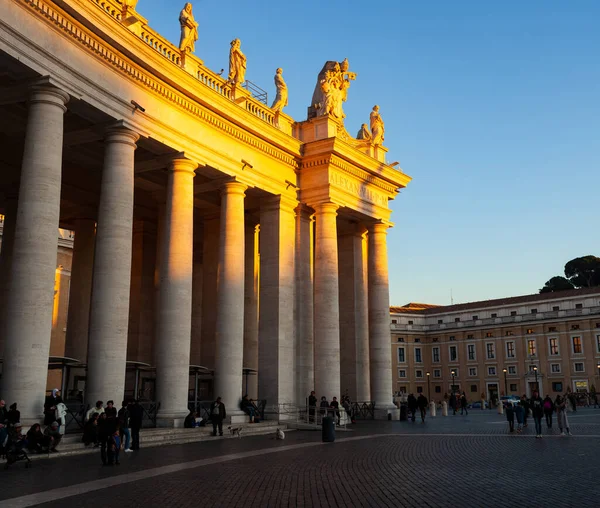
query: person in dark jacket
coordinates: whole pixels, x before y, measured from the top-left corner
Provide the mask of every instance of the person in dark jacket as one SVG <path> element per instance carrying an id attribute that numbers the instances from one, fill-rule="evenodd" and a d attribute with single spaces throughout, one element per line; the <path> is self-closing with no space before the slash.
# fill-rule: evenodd
<path id="1" fill-rule="evenodd" d="M 317 402 L 317 399 L 314 391 L 311 391 L 308 399 L 309 413 L 309 418 L 311 422 L 313 422 L 315 418 Z"/>
<path id="2" fill-rule="evenodd" d="M 461 415 L 463 415 L 463 410 L 464 412 L 464 414 L 468 415 L 468 404 L 465 392 L 463 392 L 460 398 L 461 411 Z"/>
<path id="3" fill-rule="evenodd" d="M 530 407 L 529 402 L 527 399 L 526 395 L 522 395 L 521 400 L 521 407 L 523 407 L 524 414 L 523 415 L 523 426 L 524 428 L 528 426 L 527 421 L 529 415 L 529 411 Z"/>
<path id="4" fill-rule="evenodd" d="M 124 452 L 131 452 L 130 446 L 131 442 L 130 423 L 130 419 L 127 402 L 122 401 L 122 406 L 119 410 L 117 416 L 118 425 L 119 425 L 121 441 L 124 441 Z"/>
<path id="5" fill-rule="evenodd" d="M 221 401 L 221 397 L 217 397 L 217 399 L 211 404 L 210 411 L 213 428 L 213 436 L 217 436 L 217 426 L 219 431 L 219 435 L 223 437 L 223 421 L 226 417 L 226 413 L 225 406 Z"/>
<path id="6" fill-rule="evenodd" d="M 408 395 L 407 404 L 409 413 L 411 413 L 411 418 L 414 423 L 416 416 L 416 412 L 418 405 L 416 397 L 412 393 Z"/>
<path id="7" fill-rule="evenodd" d="M 8 411 L 6 408 L 6 404 L 4 400 L 0 400 L 0 424 L 7 425 Z"/>
<path id="8" fill-rule="evenodd" d="M 242 398 L 240 405 L 241 410 L 245 413 L 249 415 L 250 419 L 250 423 L 254 423 L 254 420 L 256 411 L 256 407 L 253 402 L 253 401 L 249 399 L 246 393 Z"/>
<path id="9" fill-rule="evenodd" d="M 117 419 L 118 413 L 117 409 L 114 405 L 114 400 L 108 400 L 105 410 L 108 425 L 110 426 L 110 435 L 113 434 L 117 424 Z"/>
<path id="10" fill-rule="evenodd" d="M 59 389 L 53 389 L 51 395 L 47 396 L 45 400 L 44 407 L 44 425 L 51 425 L 56 419 L 56 408 L 57 404 L 62 403 L 61 393 Z"/>
<path id="11" fill-rule="evenodd" d="M 425 418 L 428 401 L 426 397 L 425 397 L 422 392 L 417 399 L 417 404 L 420 411 L 421 419 L 422 419 L 422 423 L 425 423 Z"/>
<path id="12" fill-rule="evenodd" d="M 321 408 L 320 412 L 322 416 L 326 416 L 328 412 L 327 409 L 328 407 L 329 409 L 329 402 L 328 402 L 326 397 L 322 395 L 320 403 L 320 408 Z"/>
<path id="13" fill-rule="evenodd" d="M 547 428 L 550 429 L 552 428 L 552 418 L 555 407 L 553 402 L 551 398 L 547 395 L 544 400 L 544 414 L 546 418 Z"/>
<path id="14" fill-rule="evenodd" d="M 194 411 L 190 411 L 188 415 L 186 417 L 184 421 L 184 428 L 194 428 L 196 427 L 196 423 L 197 413 Z"/>
<path id="15" fill-rule="evenodd" d="M 334 396 L 331 403 L 330 402 L 330 406 L 333 410 L 337 420 L 337 424 L 340 425 L 341 415 L 339 409 L 339 402 L 338 402 L 336 397 Z"/>
<path id="16" fill-rule="evenodd" d="M 513 404 L 509 402 L 506 407 L 506 417 L 509 424 L 509 432 L 512 433 L 514 432 L 514 419 L 515 413 Z"/>
<path id="17" fill-rule="evenodd" d="M 539 395 L 537 391 L 534 391 L 533 395 L 529 402 L 529 407 L 531 408 L 536 430 L 536 437 L 541 439 L 542 435 L 542 426 L 541 421 L 544 415 L 544 401 Z"/>
<path id="18" fill-rule="evenodd" d="M 83 431 L 82 441 L 86 447 L 92 444 L 96 447 L 99 447 L 98 434 L 98 424 L 99 414 L 95 412 L 90 419 L 85 423 Z"/>
<path id="19" fill-rule="evenodd" d="M 51 440 L 49 436 L 46 436 L 42 433 L 40 424 L 36 424 L 32 425 L 26 435 L 27 445 L 29 451 L 36 453 L 41 453 L 48 450 L 51 443 Z"/>
<path id="20" fill-rule="evenodd" d="M 97 430 L 98 428 L 98 441 L 100 446 L 101 452 L 101 459 L 103 466 L 108 464 L 107 450 L 109 445 L 109 440 L 111 436 L 111 426 L 107 419 L 106 413 L 103 413 L 98 416 Z"/>
<path id="21" fill-rule="evenodd" d="M 60 443 L 63 436 L 60 432 L 60 427 L 57 421 L 51 423 L 51 425 L 47 426 L 44 432 L 44 436 L 50 437 L 50 452 L 57 452 L 57 447 Z"/>
<path id="22" fill-rule="evenodd" d="M 456 413 L 456 398 L 454 394 L 455 393 L 452 393 L 449 398 L 449 405 L 453 412 L 453 415 L 457 414 Z"/>
<path id="23" fill-rule="evenodd" d="M 7 418 L 6 421 L 7 421 L 9 425 L 13 425 L 20 421 L 20 411 L 17 410 L 17 403 L 13 403 L 10 407 L 10 409 L 7 414 Z"/>
<path id="24" fill-rule="evenodd" d="M 130 423 L 131 435 L 131 450 L 139 450 L 139 435 L 142 424 L 144 411 L 138 400 L 135 400 L 133 404 L 129 408 Z"/>

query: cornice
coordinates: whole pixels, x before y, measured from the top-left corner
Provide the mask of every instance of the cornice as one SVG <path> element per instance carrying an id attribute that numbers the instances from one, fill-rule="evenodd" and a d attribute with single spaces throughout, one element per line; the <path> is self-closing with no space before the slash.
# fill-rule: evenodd
<path id="1" fill-rule="evenodd" d="M 126 75 L 154 93 L 160 96 L 177 107 L 186 111 L 204 122 L 234 138 L 294 168 L 298 168 L 298 159 L 272 147 L 263 141 L 249 134 L 197 105 L 181 93 L 175 91 L 170 87 L 162 83 L 131 61 L 123 57 L 84 27 L 56 9 L 45 0 L 20 0 L 40 18 L 44 19 L 89 51 L 97 58 L 108 64 L 122 74 Z"/>

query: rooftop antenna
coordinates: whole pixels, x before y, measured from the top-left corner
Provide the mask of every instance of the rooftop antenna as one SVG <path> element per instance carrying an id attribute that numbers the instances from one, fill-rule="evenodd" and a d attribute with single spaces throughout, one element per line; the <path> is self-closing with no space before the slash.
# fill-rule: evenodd
<path id="1" fill-rule="evenodd" d="M 451 287 L 451 305 L 455 304 L 454 303 L 453 298 L 453 292 Z"/>

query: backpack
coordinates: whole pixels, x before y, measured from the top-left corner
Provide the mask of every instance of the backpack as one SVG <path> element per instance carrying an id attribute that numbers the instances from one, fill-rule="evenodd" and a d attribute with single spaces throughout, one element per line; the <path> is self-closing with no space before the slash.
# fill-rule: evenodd
<path id="1" fill-rule="evenodd" d="M 551 409 L 552 405 L 553 404 L 549 401 L 546 401 L 544 404 L 544 409 L 549 410 Z"/>

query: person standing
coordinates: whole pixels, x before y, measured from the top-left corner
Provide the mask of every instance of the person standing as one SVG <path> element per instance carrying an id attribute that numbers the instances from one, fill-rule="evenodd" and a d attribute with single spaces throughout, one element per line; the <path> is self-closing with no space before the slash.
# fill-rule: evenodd
<path id="1" fill-rule="evenodd" d="M 131 435 L 131 450 L 139 450 L 139 438 L 140 430 L 142 426 L 143 416 L 143 409 L 138 400 L 136 399 L 132 405 L 128 408 L 129 412 L 130 427 Z"/>
<path id="2" fill-rule="evenodd" d="M 57 404 L 62 403 L 61 393 L 59 389 L 53 389 L 50 395 L 46 397 L 44 405 L 44 425 L 51 425 L 55 421 L 56 415 L 55 413 Z"/>
<path id="3" fill-rule="evenodd" d="M 544 406 L 543 404 L 544 414 L 546 418 L 547 428 L 550 429 L 552 428 L 552 417 L 555 407 L 554 409 L 554 404 L 549 396 L 550 395 L 547 395 L 544 400 Z"/>
<path id="4" fill-rule="evenodd" d="M 453 392 L 449 398 L 449 403 L 454 415 L 456 415 L 456 398 L 454 394 Z"/>
<path id="5" fill-rule="evenodd" d="M 309 421 L 312 422 L 314 421 L 315 417 L 316 410 L 317 400 L 315 393 L 315 391 L 311 391 L 308 399 L 309 413 Z"/>
<path id="6" fill-rule="evenodd" d="M 116 423 L 116 428 L 112 429 L 112 434 L 108 438 L 107 445 L 108 465 L 114 465 L 112 464 L 120 465 L 119 459 L 121 446 L 122 444 L 120 436 L 120 431 L 118 423 Z"/>
<path id="7" fill-rule="evenodd" d="M 544 401 L 539 395 L 537 391 L 534 391 L 533 395 L 529 402 L 530 407 L 532 411 L 532 415 L 534 420 L 536 432 L 536 438 L 542 438 L 542 424 L 541 422 L 544 415 Z"/>
<path id="8" fill-rule="evenodd" d="M 98 418 L 97 428 L 98 432 L 98 439 L 100 447 L 101 453 L 101 460 L 103 465 L 106 466 L 108 463 L 107 453 L 109 444 L 109 439 L 111 438 L 110 425 L 107 419 L 106 413 L 101 413 Z"/>
<path id="9" fill-rule="evenodd" d="M 330 406 L 333 410 L 338 425 L 340 425 L 340 419 L 339 402 L 337 401 L 337 397 L 334 396 L 331 403 L 330 402 Z"/>
<path id="10" fill-rule="evenodd" d="M 524 418 L 524 409 L 521 401 L 519 401 L 516 406 L 515 409 L 515 414 L 517 421 L 517 432 L 519 433 L 522 431 Z"/>
<path id="11" fill-rule="evenodd" d="M 213 431 L 212 435 L 215 436 L 217 435 L 217 426 L 219 431 L 219 435 L 223 437 L 223 421 L 226 417 L 226 413 L 225 406 L 221 401 L 221 397 L 217 397 L 217 398 L 212 404 L 210 410 L 211 418 L 213 427 Z"/>
<path id="12" fill-rule="evenodd" d="M 529 402 L 527 399 L 526 395 L 522 395 L 521 400 L 521 405 L 523 408 L 524 413 L 523 416 L 523 427 L 527 427 L 528 426 L 527 421 L 529 415 L 529 411 L 530 407 L 529 406 Z"/>
<path id="13" fill-rule="evenodd" d="M 118 414 L 117 409 L 114 405 L 114 400 L 108 400 L 105 410 L 108 426 L 109 424 L 110 435 L 112 436 L 116 427 Z"/>
<path id="14" fill-rule="evenodd" d="M 513 405 L 509 402 L 506 407 L 506 417 L 509 424 L 509 432 L 512 433 L 514 432 L 514 413 L 515 413 Z"/>
<path id="15" fill-rule="evenodd" d="M 465 392 L 463 390 L 463 392 L 460 399 L 461 411 L 461 415 L 463 415 L 463 410 L 465 415 L 468 415 L 467 400 Z"/>
<path id="16" fill-rule="evenodd" d="M 124 438 L 124 452 L 128 453 L 132 451 L 130 447 L 131 442 L 130 423 L 130 419 L 128 407 L 125 401 L 123 401 L 122 406 L 118 413 L 117 417 L 118 423 L 120 430 L 121 442 Z"/>
<path id="17" fill-rule="evenodd" d="M 571 435 L 567 414 L 567 399 L 559 394 L 555 400 L 555 407 L 557 415 L 557 419 L 560 432 L 564 437 L 566 429 L 566 434 Z"/>
<path id="18" fill-rule="evenodd" d="M 0 424 L 5 425 L 7 424 L 8 415 L 8 411 L 6 408 L 6 404 L 4 400 L 0 400 Z"/>
<path id="19" fill-rule="evenodd" d="M 17 410 L 17 403 L 15 402 L 10 406 L 10 410 L 8 411 L 6 420 L 9 425 L 13 425 L 20 421 L 20 411 Z"/>
<path id="20" fill-rule="evenodd" d="M 420 412 L 422 423 L 425 423 L 426 410 L 428 403 L 428 401 L 426 397 L 425 397 L 422 392 L 417 399 L 417 404 L 420 411 Z"/>
<path id="21" fill-rule="evenodd" d="M 411 392 L 408 397 L 408 410 L 410 414 L 411 412 L 411 418 L 414 423 L 416 416 L 416 412 L 418 405 L 416 397 Z"/>

